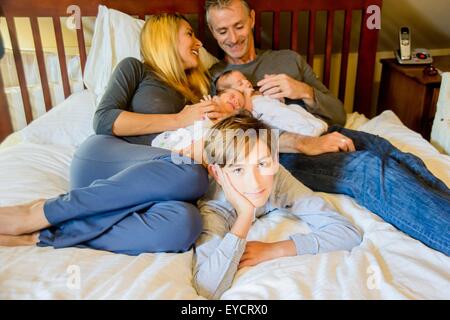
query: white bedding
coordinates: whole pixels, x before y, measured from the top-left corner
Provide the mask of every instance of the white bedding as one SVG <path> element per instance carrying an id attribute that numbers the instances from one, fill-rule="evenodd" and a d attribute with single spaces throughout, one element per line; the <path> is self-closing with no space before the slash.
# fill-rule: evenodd
<path id="1" fill-rule="evenodd" d="M 350 219 L 364 231 L 363 243 L 349 252 L 337 252 L 312 256 L 289 257 L 266 262 L 252 268 L 246 268 L 238 272 L 231 288 L 224 294 L 223 299 L 450 299 L 450 258 L 429 248 L 399 231 L 356 203 L 351 198 L 341 195 L 321 194 L 334 204 L 341 213 Z M 0 299 L 200 299 L 191 284 L 192 276 L 191 266 L 192 250 L 183 254 L 144 254 L 134 257 L 87 249 L 69 248 L 63 249 L 33 247 L 0 248 Z M 75 94 L 31 125 L 5 141 L 0 147 L 0 206 L 28 201 L 40 197 L 52 197 L 67 190 L 69 166 L 74 150 L 91 132 L 91 120 L 94 107 L 94 98 L 86 91 Z M 389 140 L 402 150 L 414 153 L 422 158 L 433 173 L 450 185 L 450 157 L 440 154 L 427 142 L 418 135 L 405 127 L 392 112 L 388 111 L 369 121 L 356 113 L 348 116 L 347 126 L 381 135 Z M 269 215 L 255 223 L 248 238 L 269 241 L 284 239 L 295 230 L 305 230 L 305 226 L 278 213 Z"/>

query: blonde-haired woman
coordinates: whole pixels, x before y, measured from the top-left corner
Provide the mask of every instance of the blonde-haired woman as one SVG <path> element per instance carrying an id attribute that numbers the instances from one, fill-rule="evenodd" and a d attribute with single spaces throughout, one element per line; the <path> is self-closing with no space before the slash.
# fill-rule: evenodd
<path id="1" fill-rule="evenodd" d="M 80 246 L 129 254 L 138 254 L 142 252 L 176 252 L 188 250 L 201 232 L 202 226 L 198 210 L 192 203 L 206 192 L 208 185 L 207 171 L 199 164 L 176 164 L 172 162 L 170 151 L 149 146 L 153 138 L 160 132 L 178 129 L 189 125 L 205 116 L 216 118 L 222 116 L 210 101 L 200 102 L 201 97 L 209 91 L 208 77 L 199 59 L 199 50 L 202 45 L 195 35 L 187 20 L 179 14 L 160 14 L 151 17 L 144 25 L 141 35 L 141 49 L 145 63 L 133 58 L 126 58 L 118 64 L 95 114 L 94 127 L 97 134 L 87 139 L 76 152 L 71 167 L 71 191 L 52 199 L 36 201 L 28 205 L 0 208 L 0 245 L 29 244 L 38 242 L 38 245 L 59 247 Z"/>

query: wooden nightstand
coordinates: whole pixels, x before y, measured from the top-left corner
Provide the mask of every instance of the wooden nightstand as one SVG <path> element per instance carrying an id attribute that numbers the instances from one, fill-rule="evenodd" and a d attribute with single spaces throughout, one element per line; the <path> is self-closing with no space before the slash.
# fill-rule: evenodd
<path id="1" fill-rule="evenodd" d="M 394 111 L 404 124 L 411 129 L 422 134 L 425 139 L 429 140 L 438 98 L 441 79 L 441 75 L 432 76 L 428 76 L 423 73 L 425 65 L 406 66 L 398 64 L 395 59 L 381 59 L 382 66 L 382 74 L 378 99 L 377 110 L 377 114 L 389 109 Z M 433 66 L 444 72 L 450 70 L 450 56 L 433 56 Z"/>

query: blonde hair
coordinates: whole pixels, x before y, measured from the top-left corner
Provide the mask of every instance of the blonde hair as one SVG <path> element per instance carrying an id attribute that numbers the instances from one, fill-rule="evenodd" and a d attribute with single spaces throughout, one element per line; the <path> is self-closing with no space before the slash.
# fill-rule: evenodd
<path id="1" fill-rule="evenodd" d="M 184 70 L 181 57 L 178 51 L 178 36 L 181 21 L 190 22 L 183 16 L 175 13 L 161 13 L 163 14 L 152 15 L 145 23 L 140 35 L 140 41 L 141 53 L 144 59 L 145 64 L 151 67 L 156 76 L 162 81 L 183 95 L 186 99 L 192 103 L 199 102 L 203 96 L 208 94 L 210 86 L 208 73 L 200 60 L 197 68 Z"/>
<path id="2" fill-rule="evenodd" d="M 252 116 L 250 112 L 246 110 L 241 110 L 240 112 L 222 120 L 214 125 L 210 130 L 205 140 L 204 150 L 206 155 L 207 163 L 216 164 L 222 167 L 228 166 L 237 162 L 245 159 L 259 140 L 265 142 L 273 159 L 278 159 L 278 137 L 277 130 L 270 128 L 260 120 Z"/>

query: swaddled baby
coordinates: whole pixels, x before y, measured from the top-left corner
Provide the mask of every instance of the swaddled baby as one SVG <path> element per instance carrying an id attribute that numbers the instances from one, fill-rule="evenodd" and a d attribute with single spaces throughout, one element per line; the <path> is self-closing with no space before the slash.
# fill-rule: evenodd
<path id="1" fill-rule="evenodd" d="M 225 72 L 216 79 L 216 89 L 218 93 L 230 88 L 235 88 L 244 94 L 245 108 L 253 113 L 254 116 L 259 118 L 272 127 L 291 132 L 309 136 L 318 136 L 325 132 L 328 128 L 327 124 L 322 120 L 317 118 L 300 106 L 293 104 L 287 105 L 282 101 L 264 96 L 258 91 L 254 90 L 251 83 L 240 71 L 234 70 L 230 70 Z"/>

